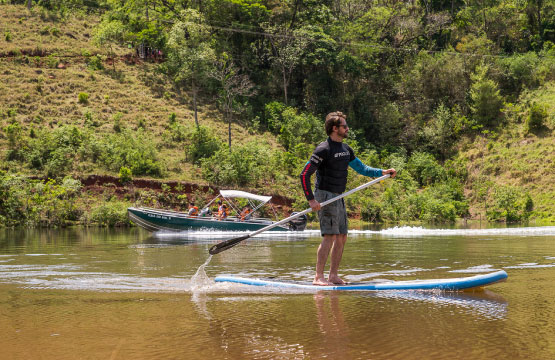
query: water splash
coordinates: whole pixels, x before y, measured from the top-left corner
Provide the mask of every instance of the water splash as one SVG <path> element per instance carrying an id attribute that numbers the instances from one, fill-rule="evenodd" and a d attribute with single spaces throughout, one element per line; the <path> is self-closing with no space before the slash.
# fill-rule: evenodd
<path id="1" fill-rule="evenodd" d="M 195 292 L 196 291 L 201 291 L 209 287 L 215 283 L 206 275 L 205 269 L 208 264 L 209 264 L 212 258 L 210 254 L 205 263 L 200 266 L 192 277 L 190 283 L 191 291 Z"/>

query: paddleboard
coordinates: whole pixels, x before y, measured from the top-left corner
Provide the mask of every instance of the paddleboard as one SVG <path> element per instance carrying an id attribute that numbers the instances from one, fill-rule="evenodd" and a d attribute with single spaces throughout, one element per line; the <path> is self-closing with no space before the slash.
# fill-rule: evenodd
<path id="1" fill-rule="evenodd" d="M 215 282 L 229 282 L 247 285 L 305 289 L 322 290 L 340 290 L 344 291 L 355 290 L 428 290 L 437 289 L 447 291 L 456 291 L 482 287 L 506 280 L 508 276 L 505 271 L 501 270 L 495 272 L 467 277 L 443 279 L 415 280 L 402 281 L 382 280 L 359 283 L 351 283 L 344 285 L 323 286 L 313 285 L 309 282 L 287 281 L 282 281 L 274 279 L 268 279 L 248 278 L 222 275 L 215 278 Z"/>

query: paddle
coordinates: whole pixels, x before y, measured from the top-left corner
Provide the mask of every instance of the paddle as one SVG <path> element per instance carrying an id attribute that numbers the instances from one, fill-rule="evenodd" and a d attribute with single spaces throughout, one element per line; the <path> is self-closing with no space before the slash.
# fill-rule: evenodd
<path id="1" fill-rule="evenodd" d="M 213 246 L 208 250 L 211 255 L 217 254 L 234 246 L 240 242 L 247 239 L 280 225 L 287 223 L 292 220 L 296 218 L 304 215 L 312 211 L 312 208 L 309 208 L 301 212 L 295 214 L 287 218 L 267 226 L 256 231 L 250 234 L 227 240 L 219 243 Z M 349 191 L 338 196 L 328 200 L 319 204 L 323 207 L 335 201 L 345 197 L 356 192 L 366 188 L 376 183 L 386 179 L 391 175 L 387 174 L 382 176 Z"/>

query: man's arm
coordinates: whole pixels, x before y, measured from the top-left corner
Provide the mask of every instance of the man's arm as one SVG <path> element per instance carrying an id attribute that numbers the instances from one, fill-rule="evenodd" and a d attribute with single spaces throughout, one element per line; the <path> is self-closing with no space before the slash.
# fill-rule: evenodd
<path id="1" fill-rule="evenodd" d="M 395 169 L 389 169 L 385 170 L 373 168 L 363 164 L 361 160 L 357 157 L 349 163 L 349 166 L 358 173 L 364 176 L 371 177 L 379 177 L 389 173 L 393 179 L 395 177 L 396 173 Z"/>
<path id="2" fill-rule="evenodd" d="M 308 200 L 309 204 L 313 211 L 317 211 L 321 208 L 319 202 L 314 199 L 314 195 L 312 191 L 311 186 L 310 177 L 316 170 L 318 167 L 309 161 L 308 161 L 300 175 L 301 183 L 305 196 Z"/>
<path id="3" fill-rule="evenodd" d="M 302 186 L 303 192 L 308 201 L 310 201 L 314 199 L 314 195 L 311 188 L 311 183 L 310 179 L 312 174 L 317 170 L 317 166 L 309 161 L 308 161 L 302 171 L 300 175 L 301 184 Z"/>

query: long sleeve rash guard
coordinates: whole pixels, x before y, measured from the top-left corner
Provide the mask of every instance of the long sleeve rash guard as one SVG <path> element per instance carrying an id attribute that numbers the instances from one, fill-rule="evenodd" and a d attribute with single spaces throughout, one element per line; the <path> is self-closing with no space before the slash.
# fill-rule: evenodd
<path id="1" fill-rule="evenodd" d="M 337 193 L 342 193 L 345 189 L 347 173 L 347 168 L 350 167 L 358 173 L 365 176 L 372 177 L 378 177 L 383 175 L 382 170 L 373 168 L 363 164 L 361 160 L 355 157 L 353 150 L 346 144 L 334 142 L 329 139 L 317 147 L 301 173 L 300 178 L 304 194 L 309 201 L 315 198 L 312 191 L 310 179 L 312 174 L 316 171 L 316 188 L 326 190 Z"/>

